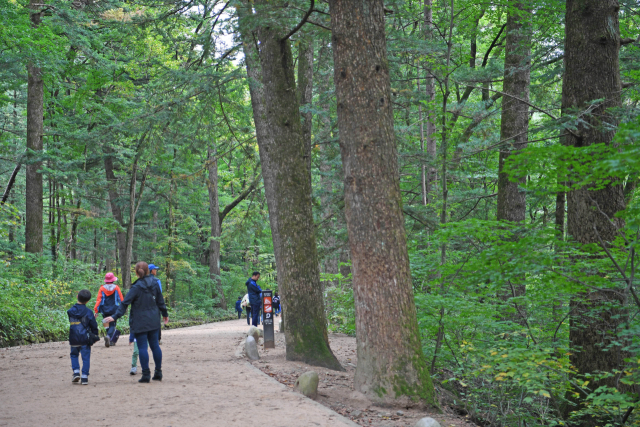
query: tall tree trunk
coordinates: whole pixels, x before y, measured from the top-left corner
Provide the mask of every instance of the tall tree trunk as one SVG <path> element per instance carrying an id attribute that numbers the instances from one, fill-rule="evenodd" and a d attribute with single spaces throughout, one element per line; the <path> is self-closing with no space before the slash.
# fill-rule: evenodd
<path id="1" fill-rule="evenodd" d="M 78 199 L 76 203 L 76 212 L 74 212 L 72 222 L 70 241 L 71 248 L 70 253 L 70 257 L 73 261 L 77 259 L 77 231 L 79 219 L 79 210 L 81 206 L 81 200 L 78 194 Z"/>
<path id="2" fill-rule="evenodd" d="M 507 95 L 503 96 L 500 141 L 510 138 L 509 143 L 500 149 L 499 156 L 497 209 L 497 219 L 515 222 L 525 221 L 526 209 L 525 193 L 518 187 L 525 182 L 526 176 L 522 176 L 517 182 L 510 181 L 508 175 L 504 169 L 506 160 L 513 154 L 527 147 L 528 136 L 529 106 L 530 66 L 530 56 L 531 32 L 529 16 L 531 12 L 518 0 L 510 0 L 507 21 L 503 92 Z M 521 99 L 526 102 L 520 102 L 516 98 Z"/>
<path id="3" fill-rule="evenodd" d="M 27 96 L 27 155 L 29 159 L 26 169 L 26 202 L 25 211 L 26 215 L 25 232 L 25 251 L 31 253 L 42 253 L 43 249 L 43 178 L 41 172 L 42 162 L 34 159 L 41 156 L 43 147 L 44 94 L 43 78 L 41 69 L 33 64 L 28 64 L 27 69 L 28 73 Z M 29 6 L 32 10 L 30 17 L 33 28 L 38 26 L 41 21 L 41 13 L 34 10 L 40 8 L 40 3 L 35 0 L 30 0 Z"/>
<path id="4" fill-rule="evenodd" d="M 157 210 L 154 210 L 153 215 L 153 228 L 154 226 L 153 235 L 153 247 L 151 253 L 153 258 L 155 259 L 157 252 L 157 242 L 158 220 L 158 214 Z"/>
<path id="5" fill-rule="evenodd" d="M 265 185 L 270 181 L 272 192 L 265 195 L 273 197 L 273 203 L 269 203 L 269 215 L 277 217 L 272 233 L 279 236 L 274 242 L 279 287 L 284 295 L 284 305 L 287 312 L 286 347 L 286 360 L 299 360 L 309 364 L 339 370 L 344 370 L 331 351 L 329 346 L 322 290 L 320 284 L 317 252 L 312 210 L 310 173 L 305 151 L 290 43 L 288 39 L 283 39 L 284 31 L 280 34 L 275 28 L 259 28 L 257 32 L 260 43 L 260 56 L 263 90 L 262 96 L 263 110 L 257 112 L 264 114 L 268 131 L 273 137 L 265 141 L 258 138 L 261 159 L 266 157 L 267 161 L 262 161 Z M 242 37 L 247 41 L 249 34 L 245 31 Z M 270 169 L 268 174 L 265 165 Z"/>
<path id="6" fill-rule="evenodd" d="M 314 45 L 313 40 L 310 36 L 305 34 L 301 39 L 299 43 L 298 72 L 298 83 L 299 101 L 301 107 L 311 104 L 313 93 L 313 63 Z M 302 125 L 302 135 L 304 143 L 305 155 L 309 172 L 311 175 L 311 155 L 312 141 L 311 137 L 312 127 L 312 112 L 307 112 L 302 114 L 301 127 Z"/>
<path id="7" fill-rule="evenodd" d="M 422 350 L 416 315 L 404 226 L 397 157 L 394 136 L 390 82 L 385 33 L 384 4 L 382 0 L 330 0 L 332 36 L 340 145 L 344 171 L 345 208 L 352 262 L 354 295 L 356 310 L 356 329 L 358 362 L 355 377 L 355 388 L 376 402 L 384 404 L 395 403 L 399 399 L 418 399 L 422 404 L 435 405 L 434 390 Z"/>
<path id="8" fill-rule="evenodd" d="M 208 255 L 208 262 L 210 278 L 215 284 L 215 291 L 211 298 L 219 298 L 215 306 L 224 309 L 227 305 L 220 277 L 220 247 L 221 225 L 219 215 L 218 182 L 218 173 L 217 154 L 215 150 L 209 149 L 208 154 L 207 166 L 208 172 L 208 190 L 211 225 L 211 232 Z"/>
<path id="9" fill-rule="evenodd" d="M 117 249 L 117 258 L 119 258 L 121 269 L 120 276 L 121 282 L 125 288 L 130 284 L 130 270 L 128 262 L 123 255 L 126 253 L 127 239 L 126 231 L 123 230 L 124 224 L 124 220 L 122 210 L 119 204 L 119 197 L 117 189 L 117 179 L 114 174 L 113 157 L 106 153 L 104 160 L 106 178 L 108 182 L 108 189 L 110 205 L 113 216 L 120 226 L 116 231 Z"/>
<path id="10" fill-rule="evenodd" d="M 611 144 L 618 122 L 610 111 L 621 108 L 621 83 L 619 67 L 620 34 L 618 18 L 618 0 L 567 0 L 565 22 L 565 73 L 563 78 L 562 111 L 571 114 L 581 113 L 581 121 L 574 132 L 565 134 L 565 144 L 574 147 L 583 147 L 598 143 Z M 611 372 L 617 369 L 622 369 L 624 354 L 618 345 L 609 346 L 616 338 L 616 332 L 626 320 L 626 314 L 616 307 L 623 302 L 617 292 L 589 291 L 575 297 L 571 302 L 570 341 L 572 349 L 570 361 L 580 375 L 597 372 Z M 567 234 L 581 244 L 597 244 L 601 239 L 606 245 L 612 242 L 623 222 L 613 216 L 626 207 L 621 182 L 614 182 L 600 189 L 593 189 L 588 187 L 574 188 L 567 192 Z M 618 375 L 606 379 L 592 382 L 588 387 L 593 390 L 603 385 L 617 387 Z M 590 427 L 599 424 L 594 418 L 583 418 L 579 426 Z M 584 113 L 589 107 L 590 113 Z"/>
<path id="11" fill-rule="evenodd" d="M 432 186 L 436 185 L 437 177 L 437 172 L 434 164 L 437 156 L 437 148 L 435 135 L 436 130 L 435 99 L 435 79 L 431 68 L 427 66 L 426 73 L 426 80 L 425 93 L 428 104 L 426 111 L 426 147 L 427 157 L 430 163 L 428 173 L 426 173 L 424 165 L 422 172 L 424 176 L 424 190 L 426 196 L 434 190 Z M 426 38 L 429 40 L 433 39 L 432 0 L 424 0 L 424 17 L 426 33 Z M 421 121 L 421 131 L 422 129 L 422 119 Z"/>
<path id="12" fill-rule="evenodd" d="M 530 11 L 522 0 L 510 0 L 507 19 L 503 91 L 504 92 L 501 115 L 500 141 L 511 138 L 506 145 L 500 148 L 499 155 L 498 176 L 497 217 L 498 221 L 524 222 L 526 214 L 526 201 L 525 192 L 519 187 L 526 183 L 526 175 L 521 176 L 517 181 L 511 181 L 505 169 L 505 163 L 510 156 L 527 147 L 528 139 L 529 106 L 530 78 L 531 35 Z M 505 301 L 525 295 L 524 276 L 509 280 L 500 292 L 500 298 Z M 526 320 L 524 309 L 514 302 L 515 310 L 513 314 L 501 313 L 508 319 L 524 324 Z"/>

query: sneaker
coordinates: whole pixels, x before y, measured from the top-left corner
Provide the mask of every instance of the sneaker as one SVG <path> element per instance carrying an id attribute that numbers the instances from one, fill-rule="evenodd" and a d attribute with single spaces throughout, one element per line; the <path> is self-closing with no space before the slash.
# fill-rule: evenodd
<path id="1" fill-rule="evenodd" d="M 110 346 L 116 346 L 116 343 L 114 342 L 110 342 Z"/>
<path id="2" fill-rule="evenodd" d="M 162 341 L 160 339 L 158 342 L 159 345 L 162 345 Z"/>
<path id="3" fill-rule="evenodd" d="M 84 377 L 86 378 L 82 378 L 81 381 L 81 385 L 88 385 L 88 378 Z"/>
<path id="4" fill-rule="evenodd" d="M 104 337 L 105 347 L 110 347 L 110 341 L 108 336 L 106 336 Z"/>
<path id="5" fill-rule="evenodd" d="M 136 375 L 137 373 L 137 367 L 132 367 L 130 371 L 130 375 Z"/>
<path id="6" fill-rule="evenodd" d="M 81 377 L 79 373 L 73 373 L 72 379 L 72 383 L 76 383 L 80 381 Z"/>

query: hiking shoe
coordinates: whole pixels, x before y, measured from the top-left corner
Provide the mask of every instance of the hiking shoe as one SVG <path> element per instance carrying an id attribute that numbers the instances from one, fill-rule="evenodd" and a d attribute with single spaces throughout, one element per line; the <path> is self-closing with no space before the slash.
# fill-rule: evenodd
<path id="1" fill-rule="evenodd" d="M 152 380 L 161 381 L 163 377 L 161 369 L 155 369 L 154 374 L 154 375 L 152 378 Z"/>
<path id="2" fill-rule="evenodd" d="M 114 342 L 110 342 L 110 346 L 116 346 L 116 343 Z"/>
<path id="3" fill-rule="evenodd" d="M 151 378 L 151 375 L 150 370 L 144 370 L 143 368 L 142 373 L 142 375 L 138 382 L 141 383 L 149 383 Z"/>
<path id="4" fill-rule="evenodd" d="M 79 373 L 73 373 L 72 379 L 72 383 L 76 383 L 80 381 L 81 377 Z"/>
<path id="5" fill-rule="evenodd" d="M 104 337 L 105 347 L 110 347 L 110 341 L 108 336 L 106 336 Z"/>
<path id="6" fill-rule="evenodd" d="M 130 371 L 130 375 L 136 375 L 137 373 L 137 367 L 132 367 Z"/>
<path id="7" fill-rule="evenodd" d="M 159 345 L 162 345 L 162 341 L 160 339 L 158 342 Z"/>
<path id="8" fill-rule="evenodd" d="M 82 378 L 81 381 L 81 385 L 88 385 L 88 378 L 84 377 L 86 378 Z"/>

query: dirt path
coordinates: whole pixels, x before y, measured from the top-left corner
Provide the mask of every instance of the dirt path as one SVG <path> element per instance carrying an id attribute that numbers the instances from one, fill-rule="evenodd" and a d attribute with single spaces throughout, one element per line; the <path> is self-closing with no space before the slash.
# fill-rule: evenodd
<path id="1" fill-rule="evenodd" d="M 236 426 L 249 427 L 263 425 L 271 427 L 329 426 L 354 426 L 355 424 L 323 406 L 285 388 L 243 360 L 235 357 L 235 352 L 247 329 L 246 321 L 242 319 L 167 331 L 163 331 L 163 364 L 164 380 L 160 383 L 138 384 L 139 376 L 129 376 L 132 347 L 128 346 L 128 336 L 123 336 L 117 347 L 105 348 L 101 342 L 95 345 L 92 352 L 89 386 L 72 385 L 68 343 L 60 342 L 0 349 L 0 426 L 65 426 L 74 425 L 119 426 Z"/>

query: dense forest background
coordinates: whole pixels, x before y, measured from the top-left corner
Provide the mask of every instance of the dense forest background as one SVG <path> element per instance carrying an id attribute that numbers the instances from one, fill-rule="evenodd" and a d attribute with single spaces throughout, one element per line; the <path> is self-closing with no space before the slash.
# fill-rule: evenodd
<path id="1" fill-rule="evenodd" d="M 640 171 L 640 92 L 640 4 L 636 1 L 485 0 L 392 0 L 384 3 L 387 55 L 395 142 L 411 278 L 424 361 L 443 396 L 483 425 L 640 425 L 637 411 L 640 375 L 640 304 L 635 277 L 640 220 L 637 187 Z M 255 34 L 243 27 L 243 2 L 211 0 L 119 2 L 114 0 L 61 2 L 0 0 L 0 263 L 0 346 L 65 336 L 66 310 L 81 287 L 97 292 L 105 272 L 114 271 L 123 290 L 131 286 L 131 266 L 140 259 L 157 264 L 174 320 L 208 320 L 229 315 L 252 270 L 262 271 L 261 288 L 280 289 L 264 177 L 274 173 L 261 161 L 251 87 L 272 87 L 252 77 L 251 50 L 268 49 L 264 28 L 288 28 L 302 133 L 310 172 L 312 215 L 328 330 L 356 334 L 356 313 L 345 207 L 345 186 L 337 108 L 331 14 L 328 3 L 319 1 L 257 2 L 246 22 L 264 29 Z M 609 30 L 589 25 L 599 14 L 609 14 L 616 54 L 593 59 L 594 36 L 606 45 Z M 583 70 L 567 66 L 570 53 L 577 63 L 603 65 Z M 599 90 L 613 80 L 619 91 Z"/>

